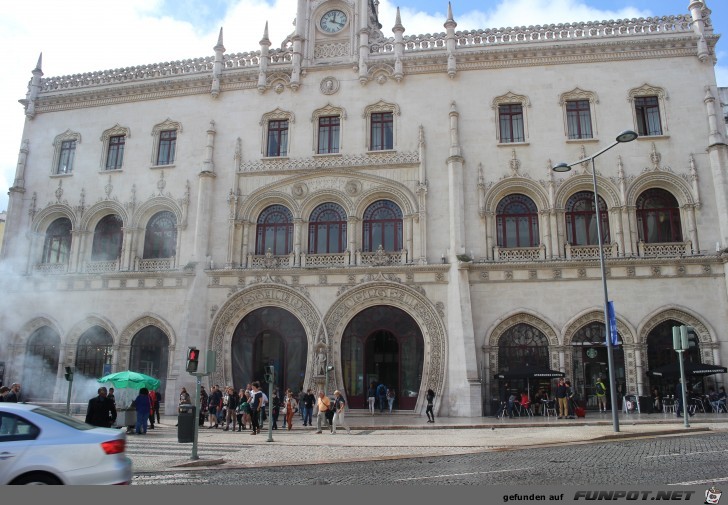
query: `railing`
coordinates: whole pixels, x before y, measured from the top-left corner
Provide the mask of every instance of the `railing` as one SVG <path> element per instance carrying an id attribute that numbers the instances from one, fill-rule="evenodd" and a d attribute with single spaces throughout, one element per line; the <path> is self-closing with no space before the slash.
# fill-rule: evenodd
<path id="1" fill-rule="evenodd" d="M 68 272 L 68 263 L 37 263 L 34 268 L 36 272 L 44 274 L 62 274 Z"/>
<path id="2" fill-rule="evenodd" d="M 287 268 L 295 267 L 295 256 L 293 252 L 287 255 L 272 255 L 270 252 L 264 255 L 259 255 L 249 254 L 247 264 L 248 268 L 264 269 Z"/>
<path id="3" fill-rule="evenodd" d="M 403 264 L 407 264 L 407 250 L 403 250 L 399 252 L 384 251 L 381 247 L 376 252 L 356 252 L 356 265 L 381 266 Z"/>
<path id="4" fill-rule="evenodd" d="M 119 260 L 110 260 L 108 261 L 92 261 L 86 262 L 85 269 L 86 273 L 101 273 L 117 271 L 119 270 Z"/>
<path id="5" fill-rule="evenodd" d="M 346 251 L 343 253 L 319 254 L 301 254 L 301 267 L 337 267 L 348 266 L 350 263 L 350 253 Z"/>
<path id="6" fill-rule="evenodd" d="M 640 241 L 638 244 L 638 252 L 640 257 L 671 257 L 691 255 L 692 253 L 692 246 L 690 241 L 683 242 L 663 243 L 647 243 Z"/>
<path id="7" fill-rule="evenodd" d="M 532 261 L 545 260 L 546 256 L 546 249 L 544 245 L 534 247 L 503 248 L 498 246 L 494 247 L 494 260 L 499 261 Z"/>
<path id="8" fill-rule="evenodd" d="M 566 259 L 568 260 L 595 259 L 599 259 L 599 245 L 591 245 L 573 246 L 567 243 L 565 247 Z M 604 258 L 616 258 L 618 255 L 618 246 L 615 242 L 611 244 L 604 244 Z"/>
<path id="9" fill-rule="evenodd" d="M 143 259 L 137 257 L 135 260 L 135 270 L 140 271 L 154 271 L 173 270 L 175 267 L 175 258 L 165 258 Z"/>

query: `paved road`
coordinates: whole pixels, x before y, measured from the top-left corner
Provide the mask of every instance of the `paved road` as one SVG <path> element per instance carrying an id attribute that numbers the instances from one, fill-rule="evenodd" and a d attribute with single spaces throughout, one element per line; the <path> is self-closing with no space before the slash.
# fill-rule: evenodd
<path id="1" fill-rule="evenodd" d="M 623 486 L 627 484 L 658 485 L 695 485 L 708 487 L 711 483 L 725 484 L 728 480 L 728 438 L 724 432 L 704 432 L 631 440 L 568 444 L 549 447 L 508 450 L 494 449 L 472 454 L 433 456 L 392 460 L 351 462 L 295 466 L 272 466 L 253 468 L 230 467 L 224 468 L 188 468 L 160 473 L 154 472 L 136 472 L 133 484 L 225 485 L 250 483 L 279 485 L 284 484 L 302 485 L 321 484 L 356 485 L 390 484 L 403 485 L 509 485 L 516 484 L 543 485 L 586 485 L 598 482 L 605 485 Z M 242 447 L 226 445 L 228 447 L 212 447 L 209 454 L 231 451 L 260 450 L 259 446 Z"/>

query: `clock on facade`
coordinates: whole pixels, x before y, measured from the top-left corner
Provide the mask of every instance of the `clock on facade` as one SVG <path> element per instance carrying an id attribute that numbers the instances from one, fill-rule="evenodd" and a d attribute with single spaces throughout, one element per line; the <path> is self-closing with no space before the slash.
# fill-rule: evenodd
<path id="1" fill-rule="evenodd" d="M 347 14 L 340 10 L 330 10 L 321 17 L 320 24 L 322 30 L 328 33 L 336 33 L 342 30 L 346 24 L 347 20 Z"/>

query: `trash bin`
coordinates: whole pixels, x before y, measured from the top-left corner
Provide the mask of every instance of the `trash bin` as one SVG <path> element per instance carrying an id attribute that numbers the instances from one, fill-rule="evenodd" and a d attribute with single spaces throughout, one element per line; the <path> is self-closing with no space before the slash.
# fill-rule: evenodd
<path id="1" fill-rule="evenodd" d="M 178 421 L 177 425 L 178 429 L 178 443 L 194 443 L 194 433 L 196 418 L 196 407 L 193 405 L 180 405 L 178 413 Z"/>

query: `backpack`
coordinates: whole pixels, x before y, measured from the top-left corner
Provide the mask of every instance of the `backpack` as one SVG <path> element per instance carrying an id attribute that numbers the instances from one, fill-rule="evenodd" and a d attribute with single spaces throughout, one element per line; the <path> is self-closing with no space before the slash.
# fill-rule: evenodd
<path id="1" fill-rule="evenodd" d="M 596 384 L 596 387 L 597 393 L 601 395 L 605 393 L 605 389 L 604 385 L 600 382 Z"/>
<path id="2" fill-rule="evenodd" d="M 380 384 L 377 388 L 377 395 L 382 397 L 385 396 L 386 396 L 386 389 L 384 385 L 382 384 Z"/>

